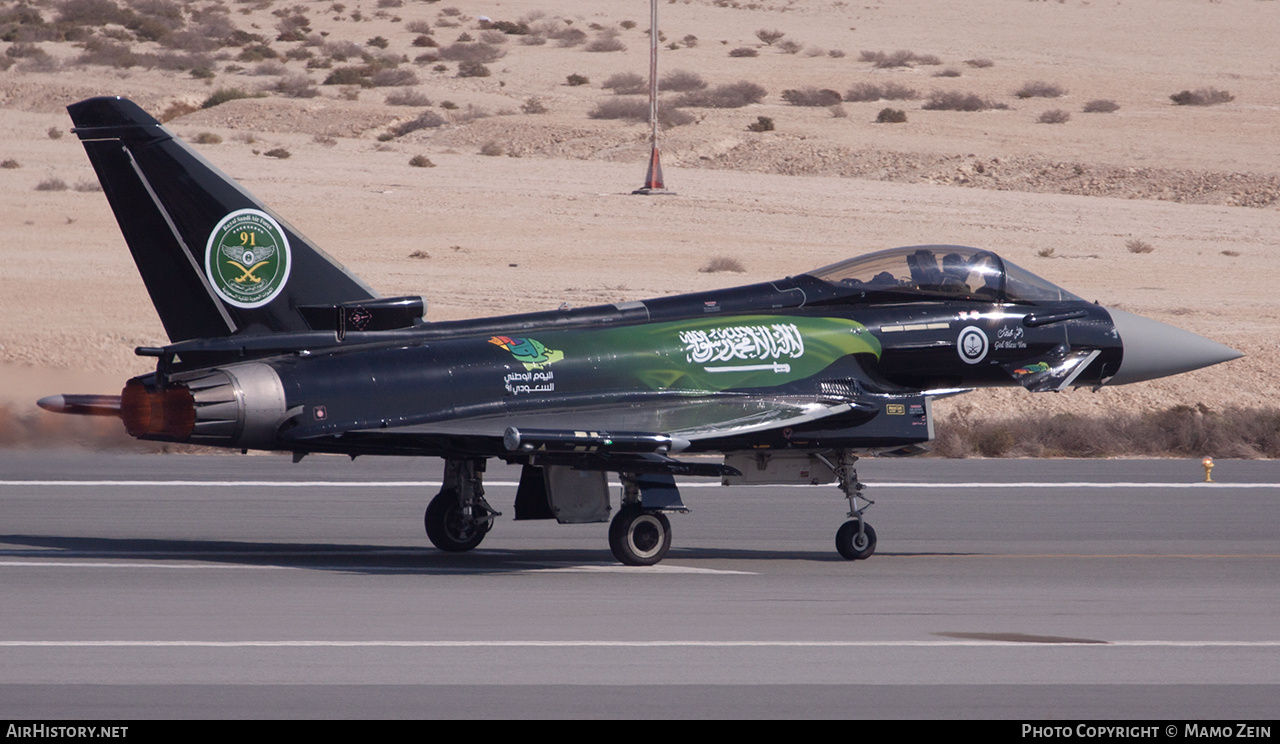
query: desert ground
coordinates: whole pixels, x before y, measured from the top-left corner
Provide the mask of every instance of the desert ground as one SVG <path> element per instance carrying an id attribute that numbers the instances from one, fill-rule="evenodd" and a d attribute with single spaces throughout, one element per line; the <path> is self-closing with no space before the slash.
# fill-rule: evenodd
<path id="1" fill-rule="evenodd" d="M 432 321 L 621 301 L 774 279 L 882 248 L 927 242 L 984 247 L 1082 296 L 1204 334 L 1246 353 L 1240 360 L 1167 380 L 1056 395 L 991 390 L 941 402 L 938 409 L 994 418 L 1024 411 L 1104 416 L 1179 406 L 1273 408 L 1280 392 L 1280 289 L 1280 74 L 1274 46 L 1280 35 L 1280 4 L 1271 0 L 972 0 L 963 3 L 675 0 L 660 3 L 660 74 L 689 71 L 714 87 L 746 80 L 765 89 L 759 101 L 735 108 L 684 106 L 689 122 L 659 132 L 667 196 L 638 196 L 649 154 L 648 124 L 590 116 L 620 96 L 602 85 L 621 72 L 648 76 L 649 4 L 640 0 L 503 0 L 499 2 L 172 2 L 165 0 L 0 2 L 0 231 L 0 318 L 0 401 L 14 417 L 37 416 L 34 399 L 57 392 L 117 392 L 125 379 L 151 368 L 131 350 L 167 341 L 88 162 L 70 128 L 65 105 L 94 95 L 122 95 L 137 102 L 384 295 L 422 294 Z M 916 98 L 796 106 L 797 95 L 891 86 L 915 90 Z M 978 111 L 936 110 L 928 104 L 941 93 L 970 94 L 994 107 Z M 717 256 L 736 260 L 742 272 L 700 272 Z M 1205 92 L 1214 105 L 1177 105 L 1171 95 Z M 201 108 L 216 92 L 264 93 Z M 905 112 L 903 123 L 876 122 L 885 107 Z M 1056 97 L 1019 97 L 1033 82 Z M 484 76 L 466 55 L 482 43 Z M 1086 114 L 1087 103 L 1102 100 L 1116 110 Z M 905 65 L 877 66 L 901 50 Z M 773 130 L 750 131 L 765 116 Z"/>

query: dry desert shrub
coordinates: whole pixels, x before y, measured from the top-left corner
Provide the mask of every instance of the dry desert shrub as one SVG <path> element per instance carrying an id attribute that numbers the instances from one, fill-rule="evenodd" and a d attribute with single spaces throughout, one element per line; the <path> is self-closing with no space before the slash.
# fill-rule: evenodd
<path id="1" fill-rule="evenodd" d="M 963 61 L 966 65 L 972 68 L 979 69 L 989 68 L 994 66 L 994 62 L 987 58 L 976 58 Z"/>
<path id="2" fill-rule="evenodd" d="M 960 77 L 962 73 L 958 70 L 953 68 L 947 68 L 933 74 L 934 77 L 951 78 Z"/>
<path id="3" fill-rule="evenodd" d="M 738 58 L 758 57 L 758 50 L 748 47 L 739 47 L 729 51 L 728 56 Z"/>
<path id="4" fill-rule="evenodd" d="M 1034 81 L 1026 83 L 1013 94 L 1020 99 L 1035 98 L 1054 98 L 1059 97 L 1065 94 L 1066 90 L 1059 85 L 1040 81 Z"/>
<path id="5" fill-rule="evenodd" d="M 869 83 L 857 83 L 850 88 L 845 94 L 843 100 L 847 102 L 867 102 L 880 100 L 882 93 L 880 86 Z"/>
<path id="6" fill-rule="evenodd" d="M 481 21 L 480 27 L 487 30 L 491 29 L 506 35 L 513 35 L 522 36 L 529 35 L 532 31 L 528 21 L 522 20 L 517 22 L 505 21 L 494 21 Z"/>
<path id="7" fill-rule="evenodd" d="M 878 113 L 876 123 L 905 123 L 907 119 L 906 111 L 890 108 L 884 108 Z"/>
<path id="8" fill-rule="evenodd" d="M 38 54 L 29 57 L 18 64 L 18 69 L 24 72 L 41 73 L 50 73 L 59 71 L 62 67 L 62 63 L 56 58 L 40 50 Z"/>
<path id="9" fill-rule="evenodd" d="M 220 144 L 223 140 L 221 136 L 215 133 L 209 132 L 199 132 L 192 140 L 197 144 L 211 145 L 212 144 Z"/>
<path id="10" fill-rule="evenodd" d="M 364 58 L 365 52 L 359 45 L 349 41 L 326 41 L 321 46 L 321 53 L 334 61 L 343 62 L 351 58 Z"/>
<path id="11" fill-rule="evenodd" d="M 457 110 L 457 112 L 450 117 L 453 123 L 460 124 L 490 117 L 491 113 L 488 109 L 474 104 L 468 103 L 465 109 Z"/>
<path id="12" fill-rule="evenodd" d="M 625 51 L 627 47 L 615 34 L 604 34 L 588 43 L 584 48 L 585 51 L 596 53 L 618 52 Z"/>
<path id="13" fill-rule="evenodd" d="M 234 100 L 246 98 L 259 98 L 267 96 L 263 92 L 251 93 L 238 88 L 223 88 L 217 90 L 212 94 L 201 104 L 201 108 L 206 109 Z"/>
<path id="14" fill-rule="evenodd" d="M 757 84 L 744 80 L 734 83 L 726 84 L 703 90 L 686 92 L 675 100 L 675 106 L 706 108 L 739 108 L 762 101 L 767 95 L 766 89 Z"/>
<path id="15" fill-rule="evenodd" d="M 267 43 L 256 43 L 247 45 L 243 47 L 240 53 L 236 56 L 236 60 L 242 62 L 260 62 L 269 59 L 275 59 L 280 56 Z"/>
<path id="16" fill-rule="evenodd" d="M 1007 105 L 991 101 L 972 93 L 950 92 L 934 92 L 921 107 L 926 110 L 946 110 L 953 111 L 974 112 L 995 109 L 1008 109 Z"/>
<path id="17" fill-rule="evenodd" d="M 1150 244 L 1140 239 L 1132 239 L 1127 241 L 1125 245 L 1128 252 L 1136 254 L 1146 254 L 1154 251 L 1154 247 Z"/>
<path id="18" fill-rule="evenodd" d="M 748 130 L 754 132 L 774 131 L 775 125 L 772 118 L 763 116 L 758 116 L 756 122 L 748 125 Z"/>
<path id="19" fill-rule="evenodd" d="M 269 60 L 256 65 L 250 73 L 255 76 L 279 76 L 285 74 L 287 70 L 286 66 L 281 62 L 277 60 Z"/>
<path id="20" fill-rule="evenodd" d="M 634 122 L 649 122 L 650 106 L 647 99 L 637 98 L 611 98 L 600 102 L 588 113 L 588 118 L 604 120 L 626 120 Z M 692 123 L 695 119 L 692 114 L 661 101 L 657 112 L 659 125 L 667 129 Z"/>
<path id="21" fill-rule="evenodd" d="M 427 156 L 419 154 L 412 157 L 409 161 L 409 166 L 424 168 L 435 167 L 435 165 Z M 412 255 L 410 257 L 418 257 Z"/>
<path id="22" fill-rule="evenodd" d="M 781 39 L 785 36 L 785 32 L 777 30 L 763 29 L 756 31 L 755 36 L 762 42 L 770 46 Z"/>
<path id="23" fill-rule="evenodd" d="M 432 105 L 431 100 L 424 94 L 411 88 L 407 88 L 389 93 L 384 100 L 389 105 L 419 107 L 426 107 Z"/>
<path id="24" fill-rule="evenodd" d="M 417 85 L 420 81 L 412 70 L 404 69 L 379 69 L 372 74 L 370 81 L 373 87 L 393 87 Z"/>
<path id="25" fill-rule="evenodd" d="M 119 7 L 113 0 L 66 0 L 58 5 L 58 20 L 66 25 L 103 27 L 113 23 L 124 27 L 129 19 L 128 11 Z"/>
<path id="26" fill-rule="evenodd" d="M 1194 91 L 1184 90 L 1169 97 L 1177 105 L 1206 106 L 1229 102 L 1235 99 L 1229 92 L 1210 87 L 1208 88 L 1200 88 Z"/>
<path id="27" fill-rule="evenodd" d="M 17 169 L 21 167 L 20 163 L 14 159 L 4 159 L 0 164 L 0 168 L 7 169 Z"/>
<path id="28" fill-rule="evenodd" d="M 566 85 L 572 87 L 584 85 L 588 84 L 590 82 L 588 77 L 575 73 L 567 76 L 566 81 Z"/>
<path id="29" fill-rule="evenodd" d="M 659 82 L 659 90 L 677 92 L 686 92 L 705 89 L 708 83 L 697 73 L 681 70 L 675 70 L 662 77 Z"/>
<path id="30" fill-rule="evenodd" d="M 942 64 L 941 59 L 935 55 L 927 54 L 918 54 L 908 50 L 898 50 L 894 52 L 872 51 L 863 50 L 859 56 L 860 61 L 869 62 L 875 67 L 881 69 L 919 65 L 929 66 Z"/>
<path id="31" fill-rule="evenodd" d="M 401 137 L 412 132 L 424 129 L 441 127 L 447 123 L 445 119 L 438 113 L 434 111 L 426 111 L 411 121 L 402 123 L 391 128 L 389 133 L 394 137 Z"/>
<path id="32" fill-rule="evenodd" d="M 882 86 L 868 83 L 859 83 L 851 87 L 844 96 L 845 102 L 864 102 L 880 100 L 916 100 L 920 95 L 915 89 L 896 83 L 888 83 Z"/>
<path id="33" fill-rule="evenodd" d="M 521 111 L 526 114 L 544 114 L 550 112 L 548 107 L 541 98 L 535 96 L 527 99 L 521 106 Z"/>
<path id="34" fill-rule="evenodd" d="M 556 41 L 558 46 L 565 48 L 570 48 L 579 45 L 585 42 L 588 34 L 580 29 L 569 27 L 548 36 Z"/>
<path id="35" fill-rule="evenodd" d="M 300 74 L 293 74 L 282 78 L 272 86 L 273 90 L 291 98 L 313 98 L 319 96 L 320 92 L 306 75 Z"/>
<path id="36" fill-rule="evenodd" d="M 799 53 L 804 48 L 802 44 L 793 40 L 785 40 L 778 43 L 777 48 L 784 53 L 793 55 Z"/>
<path id="37" fill-rule="evenodd" d="M 505 154 L 505 149 L 495 141 L 491 140 L 483 144 L 479 152 L 482 155 L 492 157 L 497 157 Z"/>
<path id="38" fill-rule="evenodd" d="M 264 156 L 279 159 L 288 159 L 292 154 L 285 148 L 273 148 L 263 153 Z"/>
<path id="39" fill-rule="evenodd" d="M 641 75 L 636 73 L 617 73 L 607 78 L 600 86 L 605 89 L 612 90 L 615 94 L 626 95 L 632 95 L 644 93 L 648 88 L 648 79 Z"/>
<path id="40" fill-rule="evenodd" d="M 588 114 L 589 118 L 595 119 L 610 120 L 624 119 L 636 121 L 647 121 L 650 113 L 650 103 L 645 99 L 630 97 L 604 100 L 598 103 Z"/>
<path id="41" fill-rule="evenodd" d="M 484 64 L 477 62 L 460 62 L 458 66 L 457 77 L 461 78 L 474 77 L 489 77 L 491 73 L 490 69 Z"/>
<path id="42" fill-rule="evenodd" d="M 838 105 L 841 101 L 841 95 L 834 90 L 809 87 L 802 89 L 790 89 L 782 91 L 782 98 L 792 105 L 811 107 L 828 107 Z"/>
<path id="43" fill-rule="evenodd" d="M 92 38 L 85 42 L 85 50 L 76 60 L 76 64 L 87 65 L 97 65 L 125 69 L 140 65 L 141 59 L 126 45 L 97 38 Z"/>
<path id="44" fill-rule="evenodd" d="M 61 178 L 52 177 L 40 181 L 34 188 L 38 191 L 64 191 L 69 187 Z"/>
<path id="45" fill-rule="evenodd" d="M 459 62 L 472 62 L 486 64 L 495 62 L 505 56 L 505 51 L 496 46 L 480 42 L 471 43 L 461 42 L 439 48 L 439 54 L 442 59 Z"/>
<path id="46" fill-rule="evenodd" d="M 1095 99 L 1087 102 L 1081 110 L 1085 113 L 1111 113 L 1121 108 L 1114 100 L 1106 99 Z"/>
<path id="47" fill-rule="evenodd" d="M 746 269 L 738 259 L 725 256 L 718 256 L 712 258 L 705 266 L 699 269 L 699 273 L 713 273 L 724 272 L 745 273 Z"/>
<path id="48" fill-rule="evenodd" d="M 1037 122 L 1045 124 L 1058 124 L 1065 123 L 1070 120 L 1070 113 L 1061 109 L 1052 109 L 1044 112 L 1038 117 Z"/>
<path id="49" fill-rule="evenodd" d="M 368 78 L 368 69 L 362 66 L 346 66 L 333 68 L 323 81 L 324 85 L 356 86 L 367 87 L 372 87 L 371 83 Z"/>

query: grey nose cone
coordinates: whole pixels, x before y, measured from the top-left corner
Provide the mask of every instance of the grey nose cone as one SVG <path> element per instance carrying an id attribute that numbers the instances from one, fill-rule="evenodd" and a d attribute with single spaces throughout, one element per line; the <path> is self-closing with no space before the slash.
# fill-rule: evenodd
<path id="1" fill-rule="evenodd" d="M 1124 384 L 1159 378 L 1185 372 L 1242 357 L 1242 352 L 1185 330 L 1137 315 L 1108 308 L 1123 346 L 1122 362 L 1118 371 L 1107 384 Z"/>

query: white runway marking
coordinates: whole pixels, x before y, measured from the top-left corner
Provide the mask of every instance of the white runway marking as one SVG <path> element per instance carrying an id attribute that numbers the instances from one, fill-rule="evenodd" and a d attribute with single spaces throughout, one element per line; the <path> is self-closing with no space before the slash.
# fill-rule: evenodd
<path id="1" fill-rule="evenodd" d="M 438 481 L 246 481 L 134 480 L 0 480 L 0 486 L 125 487 L 236 488 L 244 487 L 269 488 L 437 488 L 443 485 Z M 895 488 L 928 489 L 983 489 L 1006 488 L 1031 489 L 1054 488 L 1090 488 L 1109 489 L 1113 488 L 1236 489 L 1279 489 L 1279 483 L 1130 482 L 865 482 L 866 487 L 874 489 Z M 817 486 L 776 484 L 765 486 L 750 486 L 754 488 L 835 488 L 830 484 Z M 680 488 L 720 488 L 721 484 L 712 482 L 678 483 Z M 518 487 L 518 481 L 488 481 L 483 484 L 488 487 Z"/>
<path id="2" fill-rule="evenodd" d="M 297 570 L 310 569 L 411 572 L 416 570 L 433 573 L 476 573 L 478 569 L 428 566 L 377 566 L 342 564 L 295 566 L 207 563 L 134 563 L 105 560 L 101 561 L 64 560 L 52 555 L 48 560 L 0 560 L 0 568 L 19 567 L 58 568 L 128 568 L 252 570 L 271 569 Z M 648 567 L 613 564 L 526 564 L 524 568 L 515 569 L 510 573 L 620 573 L 638 575 L 760 575 L 754 572 L 682 566 L 666 563 Z M 398 553 L 275 553 L 269 554 L 217 553 L 201 554 L 210 558 L 241 559 L 248 557 L 273 558 L 308 556 L 325 557 L 351 556 L 366 557 L 384 557 Z M 157 561 L 164 561 L 166 556 L 173 556 L 170 552 L 155 553 Z M 134 557 L 146 557 L 147 553 L 130 553 Z M 184 553 L 181 558 L 190 560 L 193 555 Z"/>
<path id="3" fill-rule="evenodd" d="M 646 574 L 660 573 L 671 574 L 740 575 L 760 575 L 754 572 L 682 566 L 664 563 L 653 566 L 633 566 L 604 564 L 590 565 L 565 565 L 526 569 L 524 572 L 533 573 L 609 573 Z"/>
<path id="4" fill-rule="evenodd" d="M 0 647 L 176 647 L 228 648 L 249 647 L 324 647 L 347 648 L 382 647 L 415 648 L 574 648 L 591 647 L 614 648 L 793 648 L 924 647 L 1025 647 L 1048 646 L 1086 649 L 1140 647 L 1199 648 L 1213 647 L 1280 648 L 1280 641 L 1184 641 L 1150 640 L 1108 641 L 1099 643 L 978 640 L 917 640 L 851 641 L 616 641 L 612 640 L 418 641 L 344 641 L 290 640 L 198 641 L 192 640 L 146 641 L 142 640 L 22 641 L 0 641 Z"/>
<path id="5" fill-rule="evenodd" d="M 275 569 L 294 570 L 299 567 L 270 565 L 188 564 L 149 563 L 95 562 L 62 561 L 0 561 L 0 567 L 54 567 L 63 568 L 68 567 L 85 568 L 143 568 L 188 569 L 248 569 L 252 570 L 267 569 Z"/>

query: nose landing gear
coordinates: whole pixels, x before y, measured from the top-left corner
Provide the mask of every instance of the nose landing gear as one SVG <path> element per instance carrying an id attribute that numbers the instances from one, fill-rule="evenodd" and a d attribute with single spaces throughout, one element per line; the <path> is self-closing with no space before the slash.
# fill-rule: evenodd
<path id="1" fill-rule="evenodd" d="M 839 454 L 839 464 L 834 464 L 825 456 L 821 454 L 816 455 L 837 477 L 839 486 L 849 501 L 849 515 L 852 519 L 841 526 L 836 534 L 836 548 L 840 555 L 848 560 L 863 560 L 874 554 L 877 540 L 875 531 L 864 519 L 863 512 L 875 502 L 862 495 L 865 485 L 859 481 L 854 464 L 859 458 L 848 450 L 841 450 Z M 866 504 L 859 507 L 859 500 Z"/>

